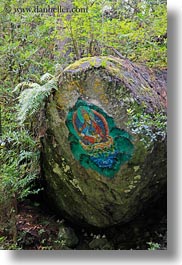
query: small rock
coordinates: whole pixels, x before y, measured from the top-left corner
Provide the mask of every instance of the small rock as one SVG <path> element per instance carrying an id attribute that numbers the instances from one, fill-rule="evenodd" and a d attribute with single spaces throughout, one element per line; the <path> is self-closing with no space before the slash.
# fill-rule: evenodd
<path id="1" fill-rule="evenodd" d="M 74 247 L 78 244 L 79 240 L 73 229 L 69 227 L 65 226 L 65 224 L 62 224 L 60 227 L 58 235 L 58 240 L 60 240 L 63 245 L 67 247 Z"/>
<path id="2" fill-rule="evenodd" d="M 110 242 L 105 238 L 95 238 L 97 239 L 93 239 L 89 244 L 90 249 L 97 250 L 110 250 L 114 249 L 114 247 L 112 243 Z"/>

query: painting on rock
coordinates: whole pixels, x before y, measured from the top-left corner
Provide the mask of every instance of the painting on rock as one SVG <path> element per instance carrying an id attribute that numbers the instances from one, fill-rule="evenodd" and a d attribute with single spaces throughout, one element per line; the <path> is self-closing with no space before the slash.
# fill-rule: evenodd
<path id="1" fill-rule="evenodd" d="M 103 110 L 99 107 L 93 104 L 87 102 L 79 98 L 74 106 L 74 107 L 70 109 L 67 115 L 66 122 L 67 127 L 69 131 L 69 135 L 68 140 L 70 143 L 70 147 L 75 159 L 79 161 L 82 166 L 86 168 L 90 168 L 96 171 L 100 174 L 106 177 L 112 178 L 119 170 L 122 165 L 131 159 L 134 149 L 132 142 L 132 138 L 130 134 L 124 130 L 117 128 L 115 124 L 114 119 L 110 116 Z"/>

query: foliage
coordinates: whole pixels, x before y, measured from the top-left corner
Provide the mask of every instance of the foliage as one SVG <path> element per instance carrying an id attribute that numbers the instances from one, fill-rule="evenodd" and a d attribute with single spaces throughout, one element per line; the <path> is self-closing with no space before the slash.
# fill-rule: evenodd
<path id="1" fill-rule="evenodd" d="M 21 250 L 21 249 L 17 244 L 10 241 L 9 241 L 7 237 L 2 236 L 2 238 L 0 235 L 0 250 Z"/>
<path id="2" fill-rule="evenodd" d="M 39 8 L 49 6 L 60 6 L 59 0 L 54 1 L 54 5 L 51 0 L 43 1 L 30 0 L 25 2 L 21 1 L 12 0 L 8 2 L 3 0 L 1 4 L 1 11 L 2 15 L 0 19 L 1 24 L 0 55 L 0 61 L 1 81 L 6 81 L 2 89 L 6 89 L 24 81 L 32 81 L 36 76 L 40 77 L 43 73 L 48 72 L 53 73 L 55 63 L 68 64 L 77 58 L 95 55 L 106 55 L 113 52 L 112 48 L 117 49 L 123 56 L 135 61 L 145 63 L 150 66 L 162 68 L 166 68 L 166 31 L 167 25 L 166 4 L 161 1 L 126 1 L 104 1 L 76 0 L 72 1 L 72 6 L 79 8 L 88 8 L 88 12 L 84 12 L 66 13 L 56 13 L 18 12 L 14 12 L 18 7 L 25 8 L 33 8 L 38 4 Z M 12 12 L 7 12 L 9 7 Z"/>
<path id="3" fill-rule="evenodd" d="M 0 151 L 0 155 L 1 161 L 4 161 L 1 168 L 0 172 L 1 184 L 1 189 L 3 189 L 5 193 L 8 193 L 17 198 L 22 199 L 31 193 L 31 185 L 35 179 L 38 172 L 39 151 L 37 150 L 37 146 L 35 142 L 29 133 L 29 132 L 17 125 L 16 121 L 14 124 L 12 122 L 11 126 L 14 125 L 14 128 L 10 128 L 13 130 L 6 133 L 2 139 L 5 143 L 5 145 Z M 1 198 L 2 201 L 5 198 Z"/>
<path id="4" fill-rule="evenodd" d="M 39 150 L 38 145 L 33 139 L 30 133 L 19 125 L 16 120 L 16 115 L 14 107 L 9 106 L 6 110 L 6 103 L 2 108 L 2 119 L 3 135 L 0 141 L 1 142 L 0 155 L 1 166 L 0 171 L 0 217 L 0 226 L 1 224 L 0 234 L 2 231 L 4 235 L 11 239 L 13 245 L 16 241 L 16 217 L 18 205 L 18 201 L 24 200 L 28 196 L 31 194 L 36 194 L 42 189 L 37 186 L 37 181 L 39 174 Z M 7 246 L 8 248 L 13 246 Z"/>
<path id="5" fill-rule="evenodd" d="M 160 244 L 152 242 L 147 242 L 147 243 L 149 246 L 148 250 L 159 250 L 160 248 Z"/>
<path id="6" fill-rule="evenodd" d="M 112 48 L 116 49 L 125 57 L 138 62 L 143 62 L 153 67 L 166 68 L 166 32 L 167 26 L 166 7 L 166 3 L 157 3 L 157 1 L 129 1 L 133 3 L 121 1 L 113 1 L 114 3 L 107 1 L 85 1 L 89 11 L 87 14 L 83 13 L 78 13 L 72 14 L 71 19 L 66 19 L 66 14 L 62 17 L 62 22 L 64 26 L 64 31 L 60 38 L 62 40 L 66 38 L 71 39 L 72 43 L 71 43 L 65 47 L 67 53 L 69 51 L 69 56 L 71 60 L 94 55 L 106 55 L 112 52 Z M 75 6 L 79 7 L 83 6 L 83 1 L 79 0 L 72 1 Z M 124 15 L 123 10 L 127 10 L 128 16 Z"/>
<path id="7" fill-rule="evenodd" d="M 152 114 L 145 113 L 140 107 L 136 107 L 132 109 L 128 107 L 127 111 L 129 119 L 126 124 L 132 129 L 132 133 L 134 134 L 143 135 L 142 141 L 146 144 L 146 148 L 152 142 L 156 141 L 160 138 L 164 139 L 166 135 L 166 133 L 167 119 L 165 114 L 161 112 L 159 112 Z"/>

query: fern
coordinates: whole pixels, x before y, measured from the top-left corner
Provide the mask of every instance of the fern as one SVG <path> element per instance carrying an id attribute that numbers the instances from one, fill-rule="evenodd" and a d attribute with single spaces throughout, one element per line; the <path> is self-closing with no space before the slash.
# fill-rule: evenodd
<path id="1" fill-rule="evenodd" d="M 52 93 L 53 89 L 57 90 L 57 80 L 53 78 L 54 79 L 49 80 L 46 84 L 42 85 L 42 86 L 36 83 L 30 83 L 28 88 L 22 91 L 18 99 L 19 99 L 18 115 L 18 119 L 20 123 L 24 123 L 27 119 L 32 118 L 40 109 L 44 107 L 45 101 L 48 96 Z M 16 92 L 16 88 L 22 87 L 20 83 L 15 89 Z M 28 84 L 27 82 L 26 85 Z"/>
<path id="2" fill-rule="evenodd" d="M 41 86 L 37 83 L 29 82 L 22 82 L 20 83 L 15 87 L 13 91 L 14 93 L 16 92 L 20 93 L 19 92 L 29 88 L 33 88 Z"/>

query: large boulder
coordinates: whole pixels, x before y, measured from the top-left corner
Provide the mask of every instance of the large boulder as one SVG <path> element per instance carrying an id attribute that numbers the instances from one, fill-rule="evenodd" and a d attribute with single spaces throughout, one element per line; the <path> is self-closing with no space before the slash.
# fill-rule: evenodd
<path id="1" fill-rule="evenodd" d="M 106 227 L 129 221 L 140 212 L 143 207 L 156 200 L 166 192 L 166 85 L 163 73 L 150 71 L 143 66 L 136 65 L 127 60 L 111 57 L 99 57 L 85 58 L 75 62 L 58 75 L 58 89 L 49 99 L 46 106 L 46 133 L 42 141 L 42 170 L 46 183 L 45 187 L 49 200 L 64 217 L 83 225 L 91 225 L 97 227 Z"/>

